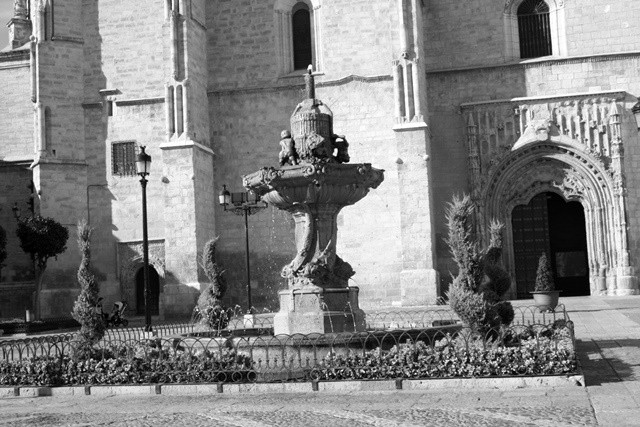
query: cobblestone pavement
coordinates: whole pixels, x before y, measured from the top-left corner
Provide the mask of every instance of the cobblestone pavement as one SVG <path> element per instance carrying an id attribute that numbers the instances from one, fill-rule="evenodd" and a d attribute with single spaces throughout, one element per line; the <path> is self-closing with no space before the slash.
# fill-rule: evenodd
<path id="1" fill-rule="evenodd" d="M 481 390 L 443 390 L 351 393 L 343 395 L 316 393 L 281 394 L 209 395 L 172 397 L 168 396 L 118 396 L 103 398 L 84 396 L 79 397 L 15 398 L 0 401 L 0 426 L 47 426 L 51 425 L 88 426 L 116 425 L 121 426 L 197 426 L 204 425 L 252 427 L 269 426 L 321 426 L 344 427 L 385 426 L 545 426 L 597 425 L 585 388 L 564 387 L 555 389 L 531 389 L 507 391 Z"/>

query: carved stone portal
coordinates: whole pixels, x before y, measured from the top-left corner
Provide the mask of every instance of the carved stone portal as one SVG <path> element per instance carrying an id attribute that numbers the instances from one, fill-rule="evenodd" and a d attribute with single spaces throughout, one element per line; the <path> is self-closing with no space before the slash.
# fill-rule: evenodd
<path id="1" fill-rule="evenodd" d="M 463 105 L 463 111 L 467 116 L 467 140 L 470 170 L 471 193 L 480 208 L 479 233 L 485 235 L 490 218 L 501 219 L 507 226 L 505 245 L 505 264 L 515 278 L 511 215 L 515 206 L 528 203 L 534 196 L 542 192 L 555 192 L 568 201 L 581 202 L 585 213 L 591 294 L 625 295 L 638 293 L 638 285 L 634 269 L 630 266 L 625 208 L 626 192 L 623 165 L 622 123 L 618 104 L 626 94 L 609 93 L 601 96 L 593 95 L 584 98 L 519 100 L 512 102 L 480 103 Z"/>

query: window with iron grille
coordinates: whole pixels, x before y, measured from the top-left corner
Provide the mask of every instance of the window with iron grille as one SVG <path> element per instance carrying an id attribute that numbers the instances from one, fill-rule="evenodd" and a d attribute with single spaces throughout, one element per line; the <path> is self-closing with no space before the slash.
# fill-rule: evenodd
<path id="1" fill-rule="evenodd" d="M 541 0 L 525 0 L 518 8 L 517 12 L 518 18 L 518 30 L 520 50 L 520 57 L 524 59 L 529 58 L 534 58 L 551 55 L 552 53 L 552 41 L 550 24 L 549 7 L 545 1 Z"/>
<path id="2" fill-rule="evenodd" d="M 126 142 L 116 142 L 112 144 L 112 174 L 115 176 L 136 176 L 136 145 L 134 141 L 128 141 Z"/>

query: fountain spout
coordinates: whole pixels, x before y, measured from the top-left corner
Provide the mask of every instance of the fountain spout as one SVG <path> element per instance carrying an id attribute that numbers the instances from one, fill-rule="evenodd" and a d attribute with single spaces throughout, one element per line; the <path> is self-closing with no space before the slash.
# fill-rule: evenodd
<path id="1" fill-rule="evenodd" d="M 307 98 L 310 99 L 314 99 L 315 101 L 315 80 L 313 74 L 313 68 L 310 64 L 307 70 L 307 74 L 305 76 L 305 82 Z"/>

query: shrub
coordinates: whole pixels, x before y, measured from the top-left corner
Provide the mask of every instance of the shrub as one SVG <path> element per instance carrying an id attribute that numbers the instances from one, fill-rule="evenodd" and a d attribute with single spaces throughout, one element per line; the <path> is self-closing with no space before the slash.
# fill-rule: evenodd
<path id="1" fill-rule="evenodd" d="M 473 216 L 475 207 L 469 196 L 465 194 L 462 198 L 455 196 L 449 205 L 446 214 L 449 231 L 447 242 L 459 270 L 450 287 L 448 294 L 451 307 L 466 325 L 478 333 L 483 334 L 500 326 L 510 324 L 514 317 L 513 309 L 510 303 L 502 300 L 503 295 L 508 291 L 511 282 L 508 273 L 499 265 L 502 249 L 502 236 L 503 224 L 493 220 L 489 227 L 490 240 L 488 248 L 484 251 L 480 250 L 479 244 L 474 237 L 473 226 Z"/>
<path id="2" fill-rule="evenodd" d="M 43 275 L 49 259 L 54 258 L 61 254 L 67 249 L 66 245 L 68 238 L 68 230 L 62 225 L 54 219 L 37 215 L 27 217 L 22 217 L 18 218 L 18 225 L 16 234 L 20 241 L 20 245 L 24 252 L 28 253 L 35 262 L 36 268 L 35 305 L 35 314 L 38 319 L 40 316 L 40 293 L 42 286 Z"/>
<path id="3" fill-rule="evenodd" d="M 83 220 L 78 224 L 78 243 L 79 249 L 82 255 L 82 259 L 77 274 L 77 278 L 81 288 L 81 292 L 74 304 L 72 316 L 81 326 L 80 331 L 75 334 L 72 345 L 74 359 L 87 357 L 90 352 L 91 347 L 101 339 L 104 335 L 106 326 L 101 311 L 97 309 L 99 302 L 99 285 L 97 280 L 91 269 L 91 259 L 90 240 L 93 229 Z"/>
<path id="4" fill-rule="evenodd" d="M 540 256 L 536 275 L 535 290 L 537 292 L 544 292 L 555 291 L 555 286 L 554 279 L 548 259 L 544 251 Z"/>
<path id="5" fill-rule="evenodd" d="M 202 256 L 202 267 L 210 283 L 202 292 L 198 299 L 197 304 L 194 310 L 194 316 L 198 317 L 198 324 L 205 328 L 218 330 L 223 329 L 229 324 L 229 317 L 227 312 L 222 305 L 222 298 L 226 291 L 226 281 L 224 277 L 224 272 L 217 264 L 215 258 L 215 251 L 218 240 L 217 237 L 206 242 L 204 248 Z"/>

